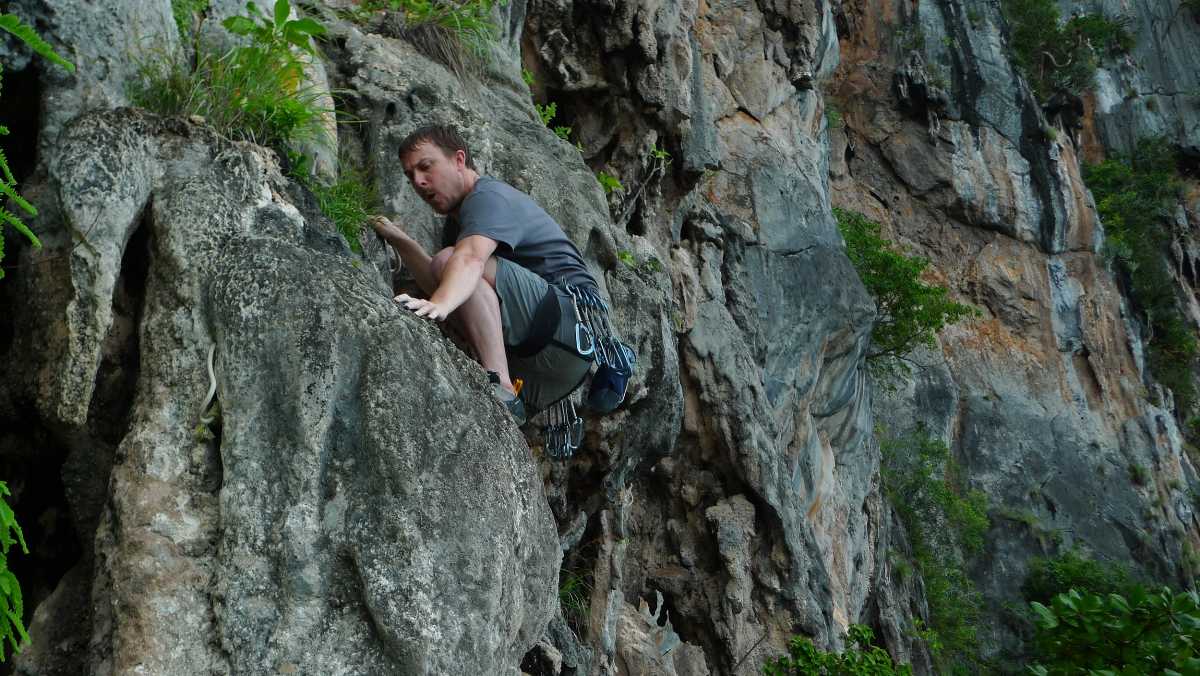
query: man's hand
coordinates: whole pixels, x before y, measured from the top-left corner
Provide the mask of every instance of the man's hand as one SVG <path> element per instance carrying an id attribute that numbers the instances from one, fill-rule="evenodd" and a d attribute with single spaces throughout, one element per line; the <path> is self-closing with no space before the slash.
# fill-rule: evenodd
<path id="1" fill-rule="evenodd" d="M 406 294 L 400 294 L 393 299 L 407 309 L 414 312 L 419 317 L 424 317 L 436 321 L 445 321 L 448 314 L 442 307 L 428 300 L 410 297 Z"/>
<path id="2" fill-rule="evenodd" d="M 373 227 L 376 232 L 386 240 L 393 243 L 409 239 L 408 235 L 398 226 L 387 218 L 381 215 L 368 216 L 368 223 Z"/>

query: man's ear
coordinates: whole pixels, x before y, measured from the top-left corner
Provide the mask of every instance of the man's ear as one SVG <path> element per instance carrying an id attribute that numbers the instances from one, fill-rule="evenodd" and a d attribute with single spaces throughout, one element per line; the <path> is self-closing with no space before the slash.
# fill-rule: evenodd
<path id="1" fill-rule="evenodd" d="M 466 167 L 466 152 L 460 149 L 455 152 L 454 158 L 456 163 L 457 168 L 462 169 Z"/>

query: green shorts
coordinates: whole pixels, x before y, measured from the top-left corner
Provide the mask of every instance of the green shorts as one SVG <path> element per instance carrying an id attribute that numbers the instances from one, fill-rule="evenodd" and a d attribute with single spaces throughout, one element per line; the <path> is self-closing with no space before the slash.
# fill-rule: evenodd
<path id="1" fill-rule="evenodd" d="M 508 350 L 508 365 L 512 379 L 522 378 L 524 384 L 520 394 L 530 415 L 545 409 L 571 393 L 582 383 L 591 366 L 591 360 L 580 356 L 572 347 L 575 343 L 575 318 L 570 295 L 556 286 L 554 291 L 558 294 L 561 318 L 552 340 L 542 349 L 530 357 L 516 357 Z M 499 298 L 504 339 L 507 347 L 518 345 L 528 337 L 536 310 L 550 288 L 549 284 L 537 274 L 509 260 L 497 256 L 496 291 Z"/>

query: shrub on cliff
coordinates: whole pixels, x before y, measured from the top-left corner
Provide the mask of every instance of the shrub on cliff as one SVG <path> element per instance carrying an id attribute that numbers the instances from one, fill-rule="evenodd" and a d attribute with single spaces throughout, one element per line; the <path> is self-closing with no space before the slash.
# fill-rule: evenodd
<path id="1" fill-rule="evenodd" d="M 833 212 L 846 243 L 846 253 L 877 305 L 877 317 L 871 333 L 871 347 L 867 355 L 867 361 L 878 376 L 908 371 L 906 355 L 920 345 L 934 346 L 936 333 L 946 325 L 977 314 L 973 307 L 949 300 L 947 288 L 921 282 L 921 277 L 928 266 L 928 261 L 901 253 L 879 235 L 881 226 L 859 213 L 835 208 Z"/>
<path id="2" fill-rule="evenodd" d="M 1180 309 L 1175 284 L 1167 263 L 1172 235 L 1170 217 L 1176 206 L 1180 187 L 1173 150 L 1164 139 L 1143 139 L 1131 155 L 1116 155 L 1099 164 L 1084 166 L 1084 179 L 1093 196 L 1106 233 L 1106 249 L 1128 282 L 1134 303 L 1144 317 L 1147 334 L 1149 368 L 1155 377 L 1174 392 L 1179 410 L 1188 411 L 1197 397 L 1192 375 L 1197 355 L 1197 342 Z"/>
<path id="3" fill-rule="evenodd" d="M 362 253 L 362 235 L 369 215 L 380 208 L 378 191 L 368 172 L 345 161 L 339 161 L 339 176 L 332 185 L 325 185 L 312 177 L 310 157 L 297 153 L 289 153 L 289 176 L 314 194 L 320 212 L 330 219 L 349 244 L 352 252 Z"/>
<path id="4" fill-rule="evenodd" d="M 1116 593 L 1127 594 L 1135 585 L 1128 570 L 1124 567 L 1095 560 L 1073 548 L 1053 557 L 1038 557 L 1031 560 L 1029 570 L 1021 587 L 1022 597 L 1028 602 L 1050 603 L 1054 597 L 1073 589 L 1080 592 L 1101 595 Z"/>
<path id="5" fill-rule="evenodd" d="M 1128 20 L 1124 18 L 1111 18 L 1098 14 L 1078 14 L 1063 24 L 1055 0 L 1003 0 L 1002 7 L 1010 28 L 1009 42 L 1013 55 L 1013 62 L 1025 76 L 1038 99 L 1044 101 L 1058 90 L 1077 95 L 1092 86 L 1097 65 L 1102 58 L 1131 50 L 1135 40 L 1126 27 Z"/>
<path id="6" fill-rule="evenodd" d="M 248 43 L 220 54 L 206 45 L 198 45 L 194 61 L 175 55 L 152 53 L 141 59 L 139 76 L 130 89 L 130 98 L 135 104 L 164 115 L 198 115 L 219 133 L 268 146 L 280 146 L 286 143 L 315 137 L 324 131 L 323 116 L 330 112 L 319 105 L 320 93 L 304 85 L 304 63 L 300 54 L 316 55 L 312 38 L 325 32 L 324 26 L 311 18 L 289 19 L 291 8 L 289 0 L 278 0 L 270 17 L 263 14 L 254 3 L 247 3 L 248 16 L 233 16 L 221 24 L 232 33 L 250 38 Z"/>
<path id="7" fill-rule="evenodd" d="M 798 636 L 791 639 L 788 654 L 764 665 L 763 671 L 766 676 L 912 676 L 911 666 L 895 664 L 887 652 L 873 645 L 874 635 L 868 627 L 861 625 L 850 625 L 847 637 L 849 645 L 842 654 L 821 651 L 807 638 Z"/>
<path id="8" fill-rule="evenodd" d="M 499 32 L 492 18 L 494 7 L 505 4 L 506 0 L 363 0 L 359 6 L 349 12 L 350 18 L 363 23 L 379 12 L 389 12 L 382 28 L 391 36 L 407 40 L 426 56 L 448 67 L 460 78 L 468 74 L 477 75 L 489 61 L 492 44 L 496 41 Z"/>
<path id="9" fill-rule="evenodd" d="M 989 525 L 986 496 L 980 491 L 966 489 L 946 444 L 920 428 L 902 437 L 881 439 L 882 458 L 881 475 L 883 490 L 904 527 L 911 548 L 912 564 L 923 580 L 929 613 L 927 627 L 918 634 L 925 639 L 942 673 L 974 673 L 979 665 L 977 631 L 982 600 L 966 573 L 965 561 L 981 552 Z"/>

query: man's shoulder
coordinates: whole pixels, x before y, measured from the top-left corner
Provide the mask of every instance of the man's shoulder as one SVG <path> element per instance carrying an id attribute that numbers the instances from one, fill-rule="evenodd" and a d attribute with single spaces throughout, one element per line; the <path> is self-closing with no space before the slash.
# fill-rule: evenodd
<path id="1" fill-rule="evenodd" d="M 468 197 L 479 195 L 498 196 L 508 200 L 530 200 L 530 196 L 502 180 L 489 176 L 479 176 L 473 189 Z"/>

